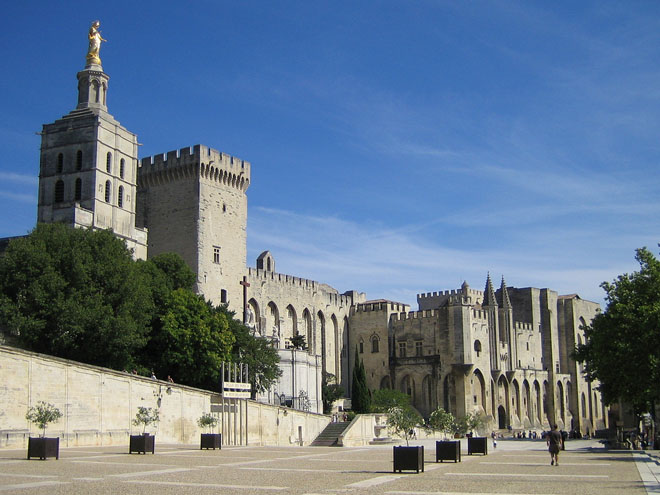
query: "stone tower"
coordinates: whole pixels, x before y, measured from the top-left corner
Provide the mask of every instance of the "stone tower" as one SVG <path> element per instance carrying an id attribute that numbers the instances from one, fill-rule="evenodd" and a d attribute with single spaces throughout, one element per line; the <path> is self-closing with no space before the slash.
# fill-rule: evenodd
<path id="1" fill-rule="evenodd" d="M 247 271 L 246 258 L 247 189 L 250 183 L 250 163 L 202 145 L 142 159 L 138 174 L 139 197 L 138 214 L 138 224 L 149 229 L 148 257 L 167 252 L 177 252 L 197 275 L 196 291 L 216 304 L 225 303 L 241 318 L 243 313 L 243 288 L 240 284 Z"/>
<path id="2" fill-rule="evenodd" d="M 137 154 L 137 136 L 121 126 L 107 110 L 108 75 L 104 73 L 98 55 L 91 58 L 88 54 L 86 67 L 77 74 L 78 82 L 78 103 L 76 109 L 53 123 L 43 125 L 41 143 L 38 212 L 38 222 L 64 222 L 77 227 L 91 227 L 101 229 L 110 229 L 133 250 L 135 258 L 146 259 L 147 231 L 135 227 L 136 214 Z"/>

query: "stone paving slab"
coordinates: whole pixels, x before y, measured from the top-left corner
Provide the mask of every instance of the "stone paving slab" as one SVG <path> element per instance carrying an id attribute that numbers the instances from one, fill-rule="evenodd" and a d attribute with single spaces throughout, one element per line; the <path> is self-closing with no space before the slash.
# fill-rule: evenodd
<path id="1" fill-rule="evenodd" d="M 460 463 L 434 463 L 434 442 L 426 440 L 414 443 L 425 445 L 425 473 L 392 473 L 392 446 L 352 448 L 314 447 L 226 447 L 221 450 L 202 451 L 193 446 L 156 444 L 156 455 L 127 454 L 127 447 L 61 448 L 59 460 L 25 460 L 25 450 L 0 450 L 0 493 L 33 494 L 159 494 L 265 494 L 288 493 L 306 495 L 322 494 L 435 495 L 492 494 L 632 495 L 654 493 L 653 467 L 658 465 L 643 453 L 604 450 L 589 442 L 568 443 L 568 451 L 560 453 L 560 466 L 551 466 L 544 442 L 499 441 L 497 450 L 490 450 L 487 456 L 463 456 Z M 649 469 L 643 473 L 637 467 L 641 463 Z"/>

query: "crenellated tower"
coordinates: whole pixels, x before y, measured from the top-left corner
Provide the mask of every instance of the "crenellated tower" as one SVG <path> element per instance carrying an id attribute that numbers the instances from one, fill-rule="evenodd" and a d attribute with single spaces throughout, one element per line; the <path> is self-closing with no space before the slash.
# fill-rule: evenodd
<path id="1" fill-rule="evenodd" d="M 141 159 L 138 175 L 139 197 L 138 224 L 149 229 L 148 257 L 166 252 L 175 252 L 181 255 L 197 276 L 196 291 L 217 304 L 225 303 L 240 316 L 243 310 L 243 287 L 239 284 L 247 272 L 246 259 L 247 190 L 250 183 L 250 163 L 202 145 L 196 146 Z"/>
<path id="2" fill-rule="evenodd" d="M 136 258 L 146 259 L 146 231 L 136 227 L 137 137 L 126 129 L 107 112 L 107 97 L 109 76 L 104 73 L 98 53 L 100 38 L 97 21 L 90 29 L 90 48 L 84 70 L 78 72 L 78 100 L 76 109 L 53 123 L 43 125 L 41 141 L 38 210 L 38 222 L 64 222 L 77 227 L 89 227 L 112 230 L 118 237 L 124 239 Z M 92 31 L 97 37 L 97 46 L 93 47 Z"/>

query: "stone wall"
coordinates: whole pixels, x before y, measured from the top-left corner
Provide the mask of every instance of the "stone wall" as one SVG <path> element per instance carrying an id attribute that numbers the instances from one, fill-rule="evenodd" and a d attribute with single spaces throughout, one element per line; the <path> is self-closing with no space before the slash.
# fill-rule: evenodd
<path id="1" fill-rule="evenodd" d="M 25 417 L 28 408 L 40 401 L 52 403 L 62 411 L 63 417 L 55 423 L 48 426 L 47 436 L 60 436 L 62 446 L 103 445 L 128 445 L 128 435 L 141 433 L 141 429 L 131 425 L 138 407 L 160 407 L 160 422 L 156 428 L 147 430 L 157 435 L 159 441 L 170 443 L 197 444 L 201 431 L 196 423 L 201 414 L 211 411 L 211 392 L 66 360 L 29 352 L 6 346 L 0 346 L 0 447 L 25 447 L 30 435 L 35 436 L 40 433 L 35 425 L 28 423 Z M 275 445 L 310 444 L 329 422 L 329 417 L 248 401 L 248 444 L 253 445 Z"/>

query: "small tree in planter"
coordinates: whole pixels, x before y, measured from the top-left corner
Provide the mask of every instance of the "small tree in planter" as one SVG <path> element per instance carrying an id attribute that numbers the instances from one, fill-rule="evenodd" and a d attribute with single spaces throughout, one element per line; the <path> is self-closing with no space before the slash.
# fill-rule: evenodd
<path id="1" fill-rule="evenodd" d="M 423 446 L 409 446 L 409 440 L 415 436 L 414 429 L 423 425 L 423 419 L 416 410 L 409 406 L 407 407 L 395 407 L 389 410 L 387 424 L 392 433 L 404 438 L 406 442 L 406 446 L 397 446 L 393 447 L 394 462 L 393 471 L 411 470 L 424 471 L 424 451 Z"/>
<path id="2" fill-rule="evenodd" d="M 135 426 L 143 426 L 143 431 L 142 435 L 131 435 L 130 440 L 129 453 L 135 452 L 142 453 L 149 451 L 153 454 L 155 450 L 155 437 L 146 432 L 146 428 L 150 425 L 158 423 L 160 419 L 158 409 L 154 408 L 141 407 L 139 407 L 135 419 L 131 422 Z"/>
<path id="3" fill-rule="evenodd" d="M 40 400 L 36 405 L 29 408 L 26 416 L 26 420 L 37 425 L 42 431 L 41 436 L 37 438 L 29 437 L 27 458 L 37 457 L 44 459 L 51 457 L 59 458 L 59 437 L 53 438 L 46 438 L 46 428 L 49 423 L 57 421 L 62 415 L 61 411 L 52 404 Z"/>
<path id="4" fill-rule="evenodd" d="M 200 450 L 206 448 L 221 449 L 221 434 L 212 432 L 218 422 L 218 418 L 209 413 L 206 413 L 199 418 L 198 419 L 197 423 L 200 428 L 208 431 L 208 433 L 202 433 L 201 436 Z"/>
<path id="5" fill-rule="evenodd" d="M 451 413 L 446 411 L 442 408 L 438 408 L 431 413 L 427 427 L 431 430 L 441 432 L 446 440 L 446 434 L 454 432 L 455 417 Z"/>
<path id="6" fill-rule="evenodd" d="M 453 432 L 456 421 L 453 415 L 442 408 L 438 408 L 431 413 L 427 427 L 430 431 L 439 431 L 443 433 L 444 441 L 436 441 L 436 461 L 452 460 L 456 462 L 460 461 L 461 452 L 460 451 L 460 441 L 447 441 L 446 438 L 447 433 Z"/>

